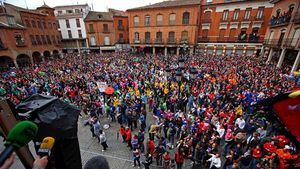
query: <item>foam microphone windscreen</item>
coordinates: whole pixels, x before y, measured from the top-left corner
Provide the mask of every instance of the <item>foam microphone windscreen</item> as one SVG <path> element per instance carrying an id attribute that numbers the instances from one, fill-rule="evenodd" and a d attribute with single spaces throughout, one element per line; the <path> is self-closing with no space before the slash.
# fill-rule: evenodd
<path id="1" fill-rule="evenodd" d="M 28 121 L 22 121 L 18 123 L 17 123 L 9 133 L 5 142 L 5 146 L 9 146 L 11 145 L 15 148 L 13 149 L 18 149 L 29 143 L 32 139 L 34 139 L 37 133 L 38 129 L 37 125 L 35 123 Z"/>
<path id="2" fill-rule="evenodd" d="M 47 137 L 45 138 L 44 138 L 42 142 L 38 151 L 38 155 L 42 156 L 40 157 L 46 156 L 50 156 L 51 154 L 51 150 L 54 145 L 55 141 L 56 140 L 52 137 Z"/>

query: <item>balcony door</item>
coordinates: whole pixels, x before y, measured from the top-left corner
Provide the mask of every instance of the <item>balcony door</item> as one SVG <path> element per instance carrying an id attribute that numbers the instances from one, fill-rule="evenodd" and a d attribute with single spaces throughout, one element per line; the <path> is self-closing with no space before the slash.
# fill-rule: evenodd
<path id="1" fill-rule="evenodd" d="M 175 42 L 175 32 L 171 31 L 173 32 L 169 32 L 169 37 L 168 35 L 169 41 L 170 42 Z"/>
<path id="2" fill-rule="evenodd" d="M 300 28 L 296 29 L 296 30 L 293 37 L 292 41 L 291 46 L 296 46 L 297 43 L 299 39 L 300 35 Z"/>
<path id="3" fill-rule="evenodd" d="M 145 41 L 146 43 L 150 43 L 150 32 L 145 32 Z"/>
<path id="4" fill-rule="evenodd" d="M 283 30 L 283 32 L 282 30 L 279 38 L 278 43 L 280 45 L 281 45 L 284 37 L 285 35 L 285 30 Z"/>
<path id="5" fill-rule="evenodd" d="M 225 29 L 221 29 L 219 33 L 219 41 L 224 41 L 225 39 L 225 32 L 226 30 Z"/>
<path id="6" fill-rule="evenodd" d="M 230 41 L 235 41 L 235 39 L 236 29 L 230 29 L 229 38 Z"/>
<path id="7" fill-rule="evenodd" d="M 110 38 L 107 36 L 105 36 L 104 39 L 104 45 L 110 45 Z"/>
<path id="8" fill-rule="evenodd" d="M 156 35 L 156 42 L 162 42 L 162 32 L 157 32 Z"/>

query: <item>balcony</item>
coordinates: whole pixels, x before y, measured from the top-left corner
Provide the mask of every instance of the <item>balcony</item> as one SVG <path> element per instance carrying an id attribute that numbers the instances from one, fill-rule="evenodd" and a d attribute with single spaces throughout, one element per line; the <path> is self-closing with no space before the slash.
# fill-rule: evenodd
<path id="1" fill-rule="evenodd" d="M 283 47 L 291 49 L 294 49 L 296 47 L 297 43 L 299 40 L 300 39 L 294 38 L 287 38 L 284 40 Z"/>
<path id="2" fill-rule="evenodd" d="M 144 44 L 151 44 L 151 39 L 150 38 L 146 38 L 144 41 Z"/>
<path id="3" fill-rule="evenodd" d="M 119 25 L 118 28 L 118 30 L 123 31 L 125 30 L 123 25 Z"/>
<path id="4" fill-rule="evenodd" d="M 124 44 L 125 42 L 124 38 L 120 38 L 118 41 L 119 44 Z"/>
<path id="5" fill-rule="evenodd" d="M 265 43 L 263 44 L 269 47 L 280 47 L 282 43 L 283 42 L 278 40 L 280 39 L 267 39 L 263 42 Z"/>
<path id="6" fill-rule="evenodd" d="M 25 40 L 17 40 L 16 42 L 16 46 L 19 47 L 25 47 L 26 45 L 24 41 Z"/>
<path id="7" fill-rule="evenodd" d="M 201 21 L 203 23 L 211 23 L 212 21 L 212 19 L 210 18 L 202 18 Z"/>
<path id="8" fill-rule="evenodd" d="M 156 38 L 155 40 L 155 44 L 163 44 L 163 42 L 162 38 Z"/>
<path id="9" fill-rule="evenodd" d="M 111 32 L 108 30 L 102 30 L 104 31 L 102 32 L 107 34 Z"/>
<path id="10" fill-rule="evenodd" d="M 300 23 L 300 12 L 296 12 L 294 15 L 293 22 L 296 23 Z"/>
<path id="11" fill-rule="evenodd" d="M 239 22 L 241 20 L 238 16 L 238 18 L 232 18 L 234 17 L 230 18 L 230 22 Z"/>
<path id="12" fill-rule="evenodd" d="M 285 13 L 284 15 L 274 16 L 271 17 L 269 25 L 270 25 L 270 28 L 285 26 L 287 26 L 290 22 L 291 18 L 291 14 L 289 13 Z"/>
<path id="13" fill-rule="evenodd" d="M 134 39 L 134 42 L 132 43 L 136 44 L 140 44 L 142 42 L 138 39 Z"/>
<path id="14" fill-rule="evenodd" d="M 264 15 L 258 18 L 259 17 L 253 17 L 253 19 L 251 20 L 256 21 L 264 21 Z"/>
<path id="15" fill-rule="evenodd" d="M 168 44 L 176 44 L 176 39 L 174 38 L 168 38 L 167 41 Z"/>
<path id="16" fill-rule="evenodd" d="M 181 38 L 180 40 L 180 44 L 189 44 L 189 40 L 185 38 Z"/>
<path id="17" fill-rule="evenodd" d="M 248 39 L 248 37 L 240 38 L 242 37 L 214 37 L 202 38 L 198 38 L 198 43 L 263 43 L 263 39 L 257 36 L 258 37 L 250 37 L 250 35 Z"/>

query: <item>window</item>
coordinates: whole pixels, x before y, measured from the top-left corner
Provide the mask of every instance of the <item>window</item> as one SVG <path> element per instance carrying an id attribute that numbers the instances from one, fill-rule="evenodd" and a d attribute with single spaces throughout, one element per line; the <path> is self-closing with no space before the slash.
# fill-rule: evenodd
<path id="1" fill-rule="evenodd" d="M 51 40 L 49 35 L 46 35 L 47 43 L 50 44 L 51 44 Z"/>
<path id="2" fill-rule="evenodd" d="M 42 43 L 39 35 L 36 35 L 36 40 L 38 45 L 41 45 Z"/>
<path id="3" fill-rule="evenodd" d="M 264 11 L 264 7 L 259 7 L 257 13 L 256 18 L 258 19 L 262 19 L 263 17 Z"/>
<path id="4" fill-rule="evenodd" d="M 224 10 L 223 12 L 222 21 L 227 21 L 229 12 L 228 10 Z"/>
<path id="5" fill-rule="evenodd" d="M 110 40 L 109 36 L 105 36 L 104 39 L 104 45 L 110 45 Z"/>
<path id="6" fill-rule="evenodd" d="M 48 28 L 51 29 L 52 29 L 52 23 L 50 22 L 48 22 Z"/>
<path id="7" fill-rule="evenodd" d="M 89 32 L 92 33 L 94 32 L 93 24 L 89 24 Z"/>
<path id="8" fill-rule="evenodd" d="M 103 24 L 103 32 L 109 32 L 108 25 L 109 24 Z"/>
<path id="9" fill-rule="evenodd" d="M 139 18 L 140 17 L 136 16 L 134 18 L 134 25 L 135 27 L 139 26 Z"/>
<path id="10" fill-rule="evenodd" d="M 168 42 L 174 43 L 175 41 L 175 33 L 176 32 L 173 31 L 169 32 L 168 38 Z"/>
<path id="11" fill-rule="evenodd" d="M 183 19 L 182 23 L 185 25 L 189 24 L 189 20 L 190 14 L 189 12 L 184 12 L 183 15 Z"/>
<path id="12" fill-rule="evenodd" d="M 123 28 L 123 20 L 118 20 L 118 28 Z"/>
<path id="13" fill-rule="evenodd" d="M 80 22 L 80 20 L 78 19 L 76 19 L 76 23 L 77 27 L 81 27 Z"/>
<path id="14" fill-rule="evenodd" d="M 204 29 L 203 31 L 202 29 L 202 37 L 203 39 L 207 39 L 208 37 L 208 29 Z"/>
<path id="15" fill-rule="evenodd" d="M 296 5 L 293 4 L 289 5 L 289 9 L 288 12 L 291 13 L 293 12 L 295 6 Z"/>
<path id="16" fill-rule="evenodd" d="M 48 29 L 47 28 L 45 21 L 42 22 L 44 29 Z"/>
<path id="17" fill-rule="evenodd" d="M 34 35 L 30 35 L 31 44 L 34 45 L 36 45 L 36 41 L 35 40 Z"/>
<path id="18" fill-rule="evenodd" d="M 22 34 L 16 33 L 15 35 L 16 45 L 19 46 L 24 46 L 25 45 L 24 40 L 24 38 L 20 35 Z"/>
<path id="19" fill-rule="evenodd" d="M 80 10 L 79 9 L 75 9 L 75 13 L 80 13 Z"/>
<path id="20" fill-rule="evenodd" d="M 53 44 L 57 44 L 56 40 L 54 35 L 52 35 L 52 42 Z"/>
<path id="21" fill-rule="evenodd" d="M 150 32 L 145 32 L 145 43 L 150 43 L 151 39 L 150 41 L 151 37 L 151 36 Z"/>
<path id="22" fill-rule="evenodd" d="M 41 35 L 41 38 L 44 45 L 48 44 L 47 43 L 46 39 L 44 35 Z"/>
<path id="23" fill-rule="evenodd" d="M 233 15 L 233 19 L 234 21 L 238 20 L 239 14 L 239 10 L 235 10 Z"/>
<path id="24" fill-rule="evenodd" d="M 15 25 L 16 24 L 15 19 L 13 16 L 7 16 L 8 24 L 11 25 Z"/>
<path id="25" fill-rule="evenodd" d="M 221 29 L 219 33 L 219 38 L 224 38 L 225 36 L 225 32 L 226 30 L 225 29 Z"/>
<path id="26" fill-rule="evenodd" d="M 247 8 L 245 12 L 244 19 L 245 20 L 249 20 L 251 15 L 251 11 L 252 9 L 251 8 Z"/>
<path id="27" fill-rule="evenodd" d="M 26 19 L 25 21 L 26 27 L 31 27 L 29 20 Z"/>
<path id="28" fill-rule="evenodd" d="M 162 32 L 157 32 L 156 35 L 156 41 L 157 43 L 161 43 L 162 41 Z"/>
<path id="29" fill-rule="evenodd" d="M 35 28 L 36 28 L 36 23 L 33 19 L 31 22 L 32 27 Z"/>
<path id="30" fill-rule="evenodd" d="M 68 38 L 72 38 L 72 34 L 71 30 L 68 30 Z"/>
<path id="31" fill-rule="evenodd" d="M 70 24 L 68 19 L 66 19 L 66 27 L 69 28 L 70 28 Z"/>
<path id="32" fill-rule="evenodd" d="M 181 36 L 181 41 L 187 41 L 188 39 L 188 31 L 182 31 Z"/>
<path id="33" fill-rule="evenodd" d="M 169 20 L 169 25 L 175 25 L 176 23 L 176 14 L 172 13 L 171 15 L 170 13 Z"/>
<path id="34" fill-rule="evenodd" d="M 61 15 L 62 13 L 62 11 L 58 11 L 58 15 Z"/>
<path id="35" fill-rule="evenodd" d="M 73 13 L 73 10 L 66 10 L 66 13 Z"/>
<path id="36" fill-rule="evenodd" d="M 82 31 L 80 30 L 78 30 L 78 34 L 79 38 L 82 38 Z"/>
<path id="37" fill-rule="evenodd" d="M 156 23 L 158 26 L 163 24 L 163 15 L 159 14 L 158 13 Z"/>
<path id="38" fill-rule="evenodd" d="M 38 28 L 42 29 L 41 22 L 39 21 L 37 21 L 37 24 Z"/>
<path id="39" fill-rule="evenodd" d="M 123 33 L 119 33 L 119 43 L 124 43 L 124 37 Z"/>
<path id="40" fill-rule="evenodd" d="M 139 33 L 137 32 L 134 33 L 134 38 L 135 42 L 138 42 L 139 40 Z"/>
<path id="41" fill-rule="evenodd" d="M 279 17 L 281 12 L 281 9 L 277 9 L 276 12 L 276 17 Z"/>
<path id="42" fill-rule="evenodd" d="M 145 26 L 150 26 L 150 19 L 151 19 L 149 15 L 146 15 L 145 18 Z"/>
<path id="43" fill-rule="evenodd" d="M 96 40 L 94 36 L 92 36 L 90 41 L 91 45 L 90 43 L 91 46 L 96 46 Z"/>

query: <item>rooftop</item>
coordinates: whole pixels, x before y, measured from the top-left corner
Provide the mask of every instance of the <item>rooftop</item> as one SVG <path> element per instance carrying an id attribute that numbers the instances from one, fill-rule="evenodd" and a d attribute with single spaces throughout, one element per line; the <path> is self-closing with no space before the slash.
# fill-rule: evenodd
<path id="1" fill-rule="evenodd" d="M 128 11 L 135 10 L 149 9 L 158 8 L 172 7 L 183 6 L 192 5 L 196 5 L 200 4 L 200 0 L 168 0 L 170 1 L 165 1 L 149 5 L 135 8 L 128 9 Z"/>
<path id="2" fill-rule="evenodd" d="M 113 21 L 113 19 L 112 15 L 108 12 L 100 12 L 90 11 L 87 16 L 86 15 L 85 21 Z"/>
<path id="3" fill-rule="evenodd" d="M 107 10 L 114 15 L 112 16 L 128 16 L 125 11 L 118 10 L 110 8 Z"/>
<path id="4" fill-rule="evenodd" d="M 37 10 L 31 9 L 27 9 L 13 5 L 8 3 L 4 3 L 4 6 L 7 7 L 13 8 L 15 10 L 21 12 L 27 12 L 35 14 L 44 15 L 46 15 L 42 13 Z"/>
<path id="5" fill-rule="evenodd" d="M 76 7 L 84 7 L 88 6 L 87 2 L 86 4 L 82 4 L 72 5 L 67 5 L 57 6 L 53 7 L 56 9 L 57 8 L 63 8 Z"/>

